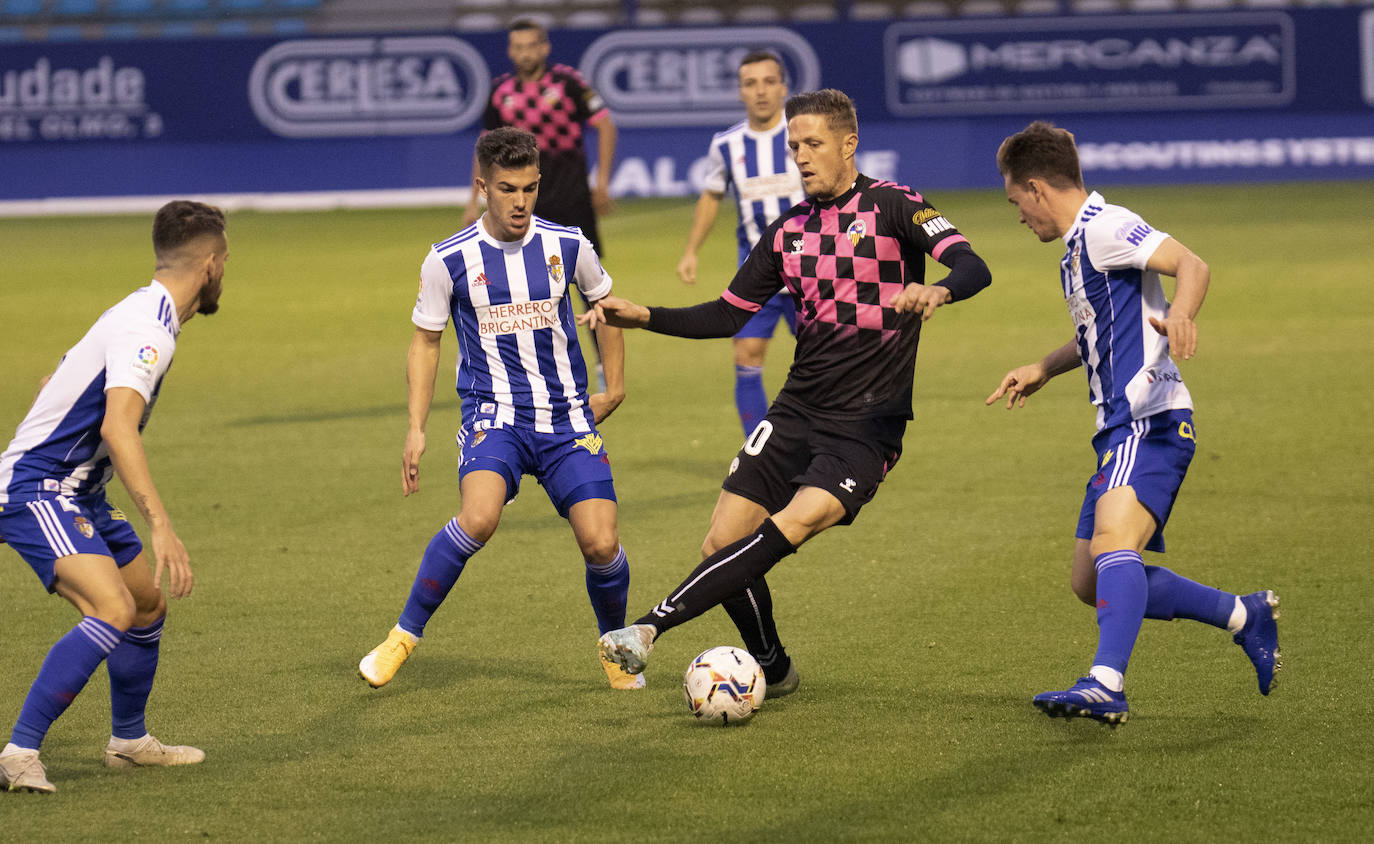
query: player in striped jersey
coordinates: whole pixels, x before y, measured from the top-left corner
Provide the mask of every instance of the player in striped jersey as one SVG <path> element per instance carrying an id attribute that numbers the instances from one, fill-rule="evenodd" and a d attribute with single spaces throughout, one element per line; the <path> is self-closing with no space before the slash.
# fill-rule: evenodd
<path id="1" fill-rule="evenodd" d="M 738 67 L 739 97 L 746 107 L 747 119 L 715 135 L 708 150 L 708 167 L 685 249 L 676 271 L 686 284 L 695 284 L 698 265 L 697 252 L 711 230 L 726 190 L 733 190 L 737 201 L 739 261 L 741 265 L 769 223 L 805 197 L 800 176 L 788 150 L 783 108 L 788 93 L 782 61 L 772 53 L 760 51 L 744 55 Z M 795 335 L 796 315 L 793 301 L 786 292 L 780 292 L 751 317 L 733 338 L 736 407 L 746 436 L 757 426 L 767 412 L 768 400 L 762 381 L 768 343 L 780 317 Z"/>
<path id="2" fill-rule="evenodd" d="M 196 314 L 216 312 L 228 253 L 223 213 L 214 207 L 177 200 L 161 207 L 152 226 L 156 266 L 153 280 L 109 309 L 65 356 L 45 383 L 0 460 L 0 538 L 18 552 L 49 590 L 68 600 L 82 615 L 81 621 L 51 648 L 26 697 L 9 742 L 0 753 L 0 785 L 12 791 L 54 792 L 38 752 L 49 728 L 82 689 L 102 661 L 106 663 L 111 683 L 112 735 L 103 760 L 111 767 L 196 764 L 206 756 L 199 748 L 164 745 L 146 732 L 145 709 L 157 666 L 160 640 L 167 608 L 161 589 L 163 571 L 168 572 L 172 597 L 189 596 L 193 582 L 188 553 L 175 531 L 151 478 L 141 436 L 171 362 L 182 327 Z M 156 564 L 151 572 L 140 540 L 121 512 L 106 500 L 105 486 L 116 471 L 149 527 Z"/>
<path id="3" fill-rule="evenodd" d="M 808 198 L 772 222 L 719 299 L 686 308 L 648 308 L 611 296 L 590 313 L 621 325 L 692 338 L 729 336 L 783 287 L 791 294 L 798 312 L 797 345 L 788 379 L 763 421 L 747 439 L 729 468 L 703 546 L 704 561 L 665 599 L 630 626 L 603 634 L 599 644 L 603 657 L 616 660 L 627 670 L 641 671 L 658 635 L 721 604 L 727 609 L 747 648 L 764 670 L 769 698 L 791 693 L 800 683 L 795 665 L 778 638 L 765 573 L 809 539 L 834 526 L 851 524 L 900 457 L 907 423 L 912 417 L 913 379 L 921 326 L 942 306 L 972 297 L 991 283 L 988 269 L 956 227 L 915 190 L 859 174 L 854 159 L 859 140 L 854 103 L 842 92 L 831 89 L 793 96 L 786 104 L 789 143 Z M 927 255 L 950 271 L 939 282 L 924 284 Z"/>
<path id="4" fill-rule="evenodd" d="M 618 537 L 616 500 L 608 456 L 596 427 L 624 400 L 623 341 L 619 329 L 598 327 L 608 389 L 590 396 L 569 295 L 573 284 L 593 303 L 610 293 L 612 283 L 588 240 L 576 228 L 554 225 L 532 214 L 540 187 L 539 153 L 533 134 L 505 126 L 483 136 L 477 144 L 478 186 L 486 195 L 487 211 L 477 222 L 433 246 L 423 264 L 407 367 L 410 425 L 403 456 L 403 494 L 416 492 L 443 331 L 451 319 L 459 347 L 457 384 L 463 418 L 459 435 L 461 511 L 430 540 L 401 616 L 385 641 L 362 658 L 359 673 L 375 688 L 388 683 L 419 642 L 427 623 L 454 585 L 468 561 L 495 533 L 504 505 L 516 496 L 523 474 L 535 475 L 560 515 L 569 521 L 585 563 L 587 589 L 601 632 L 623 625 L 629 578 L 628 562 Z M 603 667 L 613 689 L 643 688 L 644 678 L 603 660 Z"/>
<path id="5" fill-rule="evenodd" d="M 1090 401 L 1097 407 L 1096 466 L 1089 479 L 1077 527 L 1071 581 L 1075 594 L 1098 612 L 1099 644 L 1090 672 L 1069 689 L 1035 695 L 1033 703 L 1051 716 L 1087 716 L 1114 726 L 1128 719 L 1123 676 L 1143 619 L 1191 618 L 1229 631 L 1253 663 L 1262 695 L 1270 692 L 1281 666 L 1277 637 L 1278 598 L 1269 590 L 1239 597 L 1190 581 L 1161 566 L 1143 565 L 1142 551 L 1164 552 L 1163 530 L 1197 445 L 1191 397 L 1170 354 L 1187 360 L 1197 351 L 1196 317 L 1210 283 L 1210 268 L 1185 246 L 1123 207 L 1108 204 L 1099 193 L 1085 190 L 1073 135 L 1048 123 L 1038 121 L 1002 142 L 997 158 L 1009 201 L 1019 209 L 1020 219 L 1043 243 L 1062 239 L 1067 249 L 1060 263 L 1061 290 L 1075 326 L 1074 337 L 1038 362 L 1010 370 L 986 402 L 990 405 L 1005 397 L 1007 409 L 1021 405 L 1053 377 L 1083 366 L 1088 377 Z M 1174 303 L 1166 301 L 1159 275 L 1176 278 Z"/>

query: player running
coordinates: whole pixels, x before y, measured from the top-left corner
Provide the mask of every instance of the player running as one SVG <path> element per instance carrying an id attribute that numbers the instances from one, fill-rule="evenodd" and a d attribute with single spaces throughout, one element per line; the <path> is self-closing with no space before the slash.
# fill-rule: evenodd
<path id="1" fill-rule="evenodd" d="M 858 174 L 854 159 L 858 138 L 854 105 L 842 91 L 824 90 L 795 96 L 787 102 L 788 140 L 808 198 L 771 223 L 720 299 L 687 308 L 648 308 L 610 296 L 589 314 L 617 325 L 694 338 L 731 336 L 778 291 L 786 287 L 798 312 L 797 343 L 789 378 L 769 411 L 738 453 L 725 480 L 703 546 L 704 562 L 675 590 L 632 625 L 601 636 L 601 654 L 633 672 L 642 671 L 657 635 L 723 603 L 749 650 L 764 668 L 769 698 L 795 691 L 799 676 L 777 635 L 765 573 L 807 540 L 834 525 L 851 523 L 898 459 L 907 422 L 912 416 L 912 388 L 920 327 L 940 306 L 971 297 L 990 283 L 989 270 L 954 226 L 914 190 Z M 923 284 L 926 254 L 950 269 L 938 284 Z"/>
<path id="2" fill-rule="evenodd" d="M 1038 361 L 1009 371 L 986 404 L 1007 398 L 1006 407 L 1021 406 L 1053 377 L 1083 366 L 1088 376 L 1091 402 L 1097 407 L 1096 467 L 1089 479 L 1077 527 L 1071 579 L 1074 593 L 1098 612 L 1099 644 L 1089 674 L 1067 690 L 1037 694 L 1032 703 L 1052 717 L 1086 716 L 1115 726 L 1129 717 L 1123 678 L 1142 620 L 1188 618 L 1229 630 L 1254 665 L 1261 694 L 1269 695 L 1281 665 L 1277 635 L 1278 597 L 1268 590 L 1240 597 L 1190 581 L 1163 567 L 1143 565 L 1142 551 L 1164 552 L 1163 530 L 1197 446 L 1191 396 L 1169 354 L 1191 359 L 1197 348 L 1196 318 L 1210 283 L 1209 267 L 1185 246 L 1123 207 L 1108 204 L 1099 193 L 1085 190 L 1073 135 L 1046 122 L 1036 122 L 1002 142 L 996 157 L 1008 197 L 1025 225 L 1044 243 L 1062 238 L 1067 249 L 1060 263 L 1061 288 L 1076 328 L 1074 338 Z M 1160 274 L 1176 278 L 1174 303 L 1165 300 Z"/>
<path id="3" fill-rule="evenodd" d="M 154 680 L 167 607 L 161 588 L 163 572 L 168 572 L 172 597 L 189 596 L 194 582 L 188 554 L 153 483 L 141 436 L 173 357 L 182 327 L 195 315 L 217 312 L 228 251 L 222 211 L 197 202 L 173 201 L 158 210 L 152 227 L 156 264 L 153 280 L 106 311 L 49 376 L 0 461 L 0 535 L 31 567 L 49 591 L 64 597 L 82 614 L 82 620 L 50 649 L 21 709 L 9 743 L 0 752 L 0 783 L 10 791 L 55 792 L 38 752 L 51 724 L 65 711 L 103 660 L 107 665 L 111 689 L 112 733 L 103 762 L 112 767 L 184 765 L 202 762 L 205 752 L 193 747 L 164 745 L 146 731 L 145 708 Z M 150 530 L 156 570 L 150 572 L 141 541 L 120 510 L 106 500 L 106 485 L 116 471 Z"/>
<path id="4" fill-rule="evenodd" d="M 715 135 L 708 150 L 708 166 L 686 247 L 676 271 L 685 284 L 695 284 L 698 265 L 697 252 L 711 230 L 725 192 L 732 188 L 737 200 L 739 260 L 742 264 L 768 224 L 805 197 L 797 167 L 788 150 L 783 106 L 788 94 L 782 61 L 772 53 L 760 51 L 744 55 L 738 67 L 739 97 L 746 107 L 747 119 Z M 735 373 L 735 401 L 745 436 L 749 435 L 765 415 L 769 404 L 763 381 L 763 370 L 769 342 L 780 318 L 795 335 L 796 321 L 794 302 L 787 292 L 779 292 L 752 316 L 733 338 Z"/>
<path id="5" fill-rule="evenodd" d="M 421 268 L 420 293 L 411 318 L 416 327 L 406 361 L 410 424 L 403 455 L 403 494 L 418 491 L 419 462 L 426 445 L 424 431 L 433 398 L 443 330 L 452 318 L 459 349 L 457 384 L 463 422 L 459 434 L 461 511 L 430 540 L 399 621 L 383 643 L 362 658 L 358 671 L 374 688 L 387 684 L 420 641 L 426 625 L 469 561 L 495 533 L 504 505 L 515 498 L 523 474 L 535 475 L 561 517 L 568 519 L 585 562 L 587 589 L 601 632 L 623 625 L 629 582 L 628 561 L 618 538 L 616 500 L 608 458 L 596 426 L 624 400 L 624 342 L 619 329 L 598 325 L 608 390 L 588 397 L 586 368 L 579 348 L 568 294 L 570 282 L 593 302 L 609 294 L 612 282 L 587 239 L 575 228 L 554 225 L 532 214 L 540 187 L 539 153 L 533 134 L 505 126 L 483 136 L 477 144 L 478 186 L 486 195 L 487 211 L 478 221 L 432 247 Z M 643 688 L 643 677 L 602 660 L 613 689 Z"/>

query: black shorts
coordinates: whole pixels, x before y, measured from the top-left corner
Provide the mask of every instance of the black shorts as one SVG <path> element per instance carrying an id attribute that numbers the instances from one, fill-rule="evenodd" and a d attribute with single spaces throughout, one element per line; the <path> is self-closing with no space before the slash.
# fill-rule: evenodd
<path id="1" fill-rule="evenodd" d="M 817 487 L 834 495 L 844 506 L 845 516 L 838 524 L 852 524 L 862 506 L 873 498 L 882 480 L 900 457 L 907 419 L 896 416 L 873 417 L 841 420 L 810 415 L 790 404 L 774 403 L 739 451 L 721 488 L 759 504 L 771 514 L 783 509 L 801 486 Z"/>

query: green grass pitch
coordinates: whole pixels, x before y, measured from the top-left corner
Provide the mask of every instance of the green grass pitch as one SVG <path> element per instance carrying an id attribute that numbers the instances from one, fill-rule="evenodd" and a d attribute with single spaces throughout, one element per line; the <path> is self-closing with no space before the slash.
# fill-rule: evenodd
<path id="1" fill-rule="evenodd" d="M 1122 729 L 1045 719 L 1028 700 L 1085 672 L 1095 644 L 1094 614 L 1069 593 L 1067 564 L 1094 423 L 1080 372 L 1063 376 L 1016 413 L 982 405 L 1005 371 L 1062 343 L 1072 330 L 1055 282 L 1059 247 L 1037 244 L 998 191 L 932 196 L 991 265 L 995 283 L 974 300 L 939 311 L 924 332 L 904 457 L 855 526 L 823 534 L 771 574 L 780 628 L 802 672 L 802 688 L 734 730 L 695 725 L 682 702 L 680 674 L 698 650 L 738 641 L 724 613 L 714 611 L 660 641 L 642 694 L 610 692 L 594 655 L 595 629 L 571 532 L 531 481 L 430 626 L 424 642 L 390 687 L 374 691 L 356 676 L 356 662 L 395 622 L 426 541 L 458 508 L 450 333 L 417 497 L 400 496 L 409 313 L 425 248 L 457 228 L 456 209 L 230 215 L 231 255 L 221 313 L 189 323 L 146 438 L 154 474 L 197 573 L 195 595 L 172 605 L 148 724 L 159 737 L 208 750 L 199 768 L 114 772 L 98 765 L 108 730 L 108 686 L 103 668 L 49 735 L 43 753 L 57 796 L 0 795 L 0 839 L 616 841 L 763 840 L 1366 840 L 1374 817 L 1370 746 L 1371 520 L 1374 213 L 1370 183 L 1106 190 L 1194 249 L 1214 270 L 1196 358 L 1181 365 L 1198 405 L 1199 450 L 1170 524 L 1167 566 L 1231 592 L 1273 587 L 1283 597 L 1281 686 L 1263 699 L 1246 658 L 1225 633 L 1190 622 L 1145 623 L 1128 678 L 1133 717 Z M 622 539 L 632 562 L 631 617 L 653 604 L 693 566 L 720 480 L 739 442 L 728 344 L 628 334 L 628 400 L 602 428 L 617 473 Z M 149 215 L 0 221 L 0 437 L 9 438 L 44 375 L 101 311 L 150 277 Z M 732 220 L 719 219 L 694 289 L 673 275 L 692 209 L 685 201 L 627 202 L 605 222 L 608 267 L 621 294 L 649 304 L 688 304 L 717 295 L 733 271 Z M 77 619 L 65 602 L 47 596 L 14 551 L 0 547 L 0 724 L 7 730 L 48 646 Z M 775 342 L 766 372 L 770 391 L 784 380 L 791 340 Z"/>

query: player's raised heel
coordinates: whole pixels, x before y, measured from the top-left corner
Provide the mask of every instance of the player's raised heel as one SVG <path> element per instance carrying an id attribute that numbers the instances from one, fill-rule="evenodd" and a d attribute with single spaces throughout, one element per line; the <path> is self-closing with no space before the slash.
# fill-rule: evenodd
<path id="1" fill-rule="evenodd" d="M 1074 686 L 1067 690 L 1039 693 L 1033 699 L 1032 704 L 1049 716 L 1069 718 L 1078 716 L 1087 717 L 1107 724 L 1114 728 L 1128 720 L 1129 710 L 1124 692 L 1113 692 L 1093 677 L 1081 677 Z"/>
<path id="2" fill-rule="evenodd" d="M 205 758 L 205 751 L 189 746 L 168 746 L 149 734 L 145 734 L 141 739 L 122 739 L 112 737 L 104 752 L 104 764 L 110 768 L 156 767 L 191 765 L 201 763 Z"/>
<path id="3" fill-rule="evenodd" d="M 378 688 L 389 682 L 419 643 L 419 638 L 396 626 L 390 631 L 386 640 L 364 656 L 359 664 L 359 673 L 372 687 Z"/>
<path id="4" fill-rule="evenodd" d="M 607 632 L 601 636 L 598 643 L 601 655 L 606 660 L 614 663 L 631 675 L 641 673 L 647 665 L 647 658 L 653 647 L 653 643 L 657 630 L 653 625 L 643 624 L 635 624 L 627 627 Z"/>
<path id="5" fill-rule="evenodd" d="M 0 785 L 10 792 L 55 793 L 57 788 L 47 780 L 45 768 L 39 757 L 39 750 L 23 749 L 16 752 L 0 755 Z"/>
<path id="6" fill-rule="evenodd" d="M 1242 647 L 1255 668 L 1260 692 L 1265 696 L 1278 685 L 1278 674 L 1282 667 L 1277 634 L 1277 620 L 1279 616 L 1279 598 L 1271 589 L 1239 597 L 1247 612 L 1247 620 L 1242 630 L 1233 637 L 1233 641 Z"/>
<path id="7" fill-rule="evenodd" d="M 614 662 L 599 654 L 600 661 L 612 688 L 618 690 L 631 690 L 642 689 L 646 685 L 644 675 L 640 673 L 631 674 L 627 672 Z"/>

